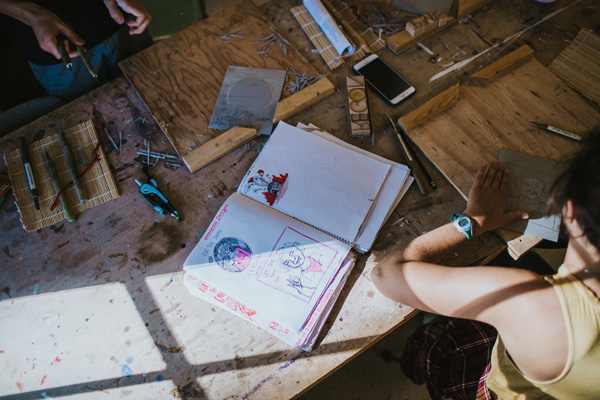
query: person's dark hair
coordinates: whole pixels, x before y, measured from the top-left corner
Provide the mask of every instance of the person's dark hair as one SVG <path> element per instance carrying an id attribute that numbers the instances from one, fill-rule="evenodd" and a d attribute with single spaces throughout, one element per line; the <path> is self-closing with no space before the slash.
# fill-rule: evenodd
<path id="1" fill-rule="evenodd" d="M 547 214 L 560 214 L 567 200 L 571 200 L 574 207 L 574 215 L 589 242 L 600 250 L 600 126 L 592 131 L 588 135 L 582 142 L 582 146 L 570 162 L 567 168 L 557 179 L 549 190 Z"/>

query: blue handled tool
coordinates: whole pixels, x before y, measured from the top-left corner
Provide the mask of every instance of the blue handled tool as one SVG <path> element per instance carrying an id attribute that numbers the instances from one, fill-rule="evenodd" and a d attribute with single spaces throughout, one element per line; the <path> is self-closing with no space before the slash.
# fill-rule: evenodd
<path id="1" fill-rule="evenodd" d="M 143 166 L 142 170 L 148 179 L 147 182 L 143 183 L 136 179 L 135 181 L 140 187 L 140 191 L 146 199 L 149 202 L 153 205 L 154 209 L 162 215 L 170 215 L 180 222 L 181 219 L 178 213 L 170 202 L 162 192 L 158 188 L 156 181 L 152 178 L 150 176 Z"/>

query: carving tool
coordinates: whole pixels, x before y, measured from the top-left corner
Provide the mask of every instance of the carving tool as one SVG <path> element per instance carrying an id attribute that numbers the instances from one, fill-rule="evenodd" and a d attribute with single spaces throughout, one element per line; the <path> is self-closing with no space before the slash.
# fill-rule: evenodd
<path id="1" fill-rule="evenodd" d="M 72 62 L 70 57 L 65 47 L 64 42 L 64 37 L 59 36 L 57 39 L 58 43 L 57 44 L 57 48 L 62 60 L 65 67 L 69 69 L 70 70 L 72 70 Z"/>
<path id="2" fill-rule="evenodd" d="M 582 141 L 582 137 L 567 131 L 545 124 L 537 123 L 533 121 L 531 121 L 531 123 L 539 128 L 571 139 L 578 141 Z"/>
<path id="3" fill-rule="evenodd" d="M 92 77 L 96 80 L 97 83 L 101 83 L 100 82 L 98 78 L 98 75 L 91 61 L 88 56 L 86 51 L 84 47 L 76 44 L 76 48 L 81 58 Z"/>
<path id="4" fill-rule="evenodd" d="M 135 181 L 140 187 L 140 192 L 143 194 L 147 201 L 151 203 L 156 211 L 162 215 L 169 215 L 173 217 L 178 221 L 182 221 L 177 211 L 166 197 L 158 188 L 156 181 L 152 178 L 150 176 L 143 166 L 142 169 L 147 178 L 147 182 L 143 183 L 136 179 Z"/>
<path id="5" fill-rule="evenodd" d="M 43 154 L 49 174 L 56 192 L 60 193 L 59 197 L 66 219 L 70 222 L 74 222 L 76 219 L 70 208 L 64 190 L 61 194 L 62 183 L 58 174 L 54 163 L 52 159 L 49 155 L 48 151 L 44 150 Z"/>
<path id="6" fill-rule="evenodd" d="M 35 181 L 31 164 L 30 159 L 27 148 L 27 144 L 24 137 L 20 136 L 19 139 L 21 155 L 22 162 L 23 162 L 28 182 L 28 186 L 32 196 L 36 210 L 40 210 L 38 190 Z"/>
<path id="7" fill-rule="evenodd" d="M 79 174 L 77 170 L 75 160 L 71 148 L 66 140 L 62 131 L 59 131 L 59 137 L 62 145 L 62 149 L 66 160 L 67 166 L 71 175 L 72 179 L 78 198 L 81 203 L 85 202 L 85 196 L 84 189 L 81 182 Z"/>
<path id="8" fill-rule="evenodd" d="M 411 170 L 421 194 L 426 195 L 429 193 L 429 187 L 431 187 L 435 190 L 437 188 L 434 182 L 420 163 L 418 159 L 414 157 L 402 135 L 390 115 L 386 113 L 386 115 L 392 125 L 394 132 L 394 136 L 397 140 L 400 146 L 408 165 Z M 406 129 L 398 120 L 398 125 L 402 131 L 406 134 Z"/>

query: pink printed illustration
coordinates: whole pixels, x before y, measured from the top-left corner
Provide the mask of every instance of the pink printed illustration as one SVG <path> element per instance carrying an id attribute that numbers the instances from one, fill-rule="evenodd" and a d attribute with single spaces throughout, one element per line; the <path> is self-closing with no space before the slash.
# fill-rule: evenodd
<path id="1" fill-rule="evenodd" d="M 213 249 L 214 259 L 221 268 L 230 272 L 241 272 L 249 265 L 252 257 L 251 249 L 247 243 L 240 239 L 232 237 L 225 237 L 220 240 Z"/>
<path id="2" fill-rule="evenodd" d="M 337 251 L 289 227 L 286 227 L 261 271 L 257 280 L 307 302 L 311 299 L 325 274 L 337 254 Z"/>
<path id="3" fill-rule="evenodd" d="M 243 190 L 244 193 L 262 193 L 268 205 L 272 205 L 282 197 L 287 187 L 287 183 L 288 173 L 275 175 L 266 174 L 261 168 L 254 177 L 249 178 Z"/>

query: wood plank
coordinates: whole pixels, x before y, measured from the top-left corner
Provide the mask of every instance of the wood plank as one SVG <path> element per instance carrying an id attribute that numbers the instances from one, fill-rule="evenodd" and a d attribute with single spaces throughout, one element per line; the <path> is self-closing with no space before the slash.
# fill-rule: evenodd
<path id="1" fill-rule="evenodd" d="M 479 71 L 474 74 L 470 77 L 470 81 L 477 83 L 488 84 L 492 82 L 508 72 L 515 69 L 532 58 L 534 53 L 532 49 L 527 45 L 523 45 L 514 51 Z"/>
<path id="2" fill-rule="evenodd" d="M 402 117 L 397 121 L 402 124 L 406 130 L 410 130 L 416 128 L 443 111 L 452 106 L 458 101 L 460 91 L 459 84 L 456 84 L 428 101 L 421 106 Z"/>
<path id="3" fill-rule="evenodd" d="M 288 45 L 285 53 L 275 42 L 267 46 L 268 54 L 258 54 L 263 44 L 251 44 L 272 34 L 270 24 L 265 21 L 265 17 L 251 1 L 245 0 L 178 33 L 123 61 L 119 64 L 125 75 L 139 95 L 172 145 L 188 166 L 195 165 L 196 158 L 194 143 L 202 145 L 219 136 L 224 131 L 208 129 L 208 125 L 228 65 L 281 70 L 292 67 L 298 72 L 313 76 L 318 74 L 314 67 L 292 46 Z M 234 37 L 223 41 L 219 35 L 235 32 L 244 38 Z M 284 96 L 289 96 L 288 91 L 284 89 Z M 186 160 L 189 154 L 192 159 Z"/>
<path id="4" fill-rule="evenodd" d="M 460 19 L 475 11 L 488 4 L 493 0 L 458 0 L 458 8 L 456 18 Z"/>
<path id="5" fill-rule="evenodd" d="M 335 87 L 331 81 L 327 78 L 323 78 L 304 89 L 279 102 L 276 109 L 273 119 L 273 123 L 275 124 L 280 121 L 287 119 L 303 111 L 335 93 Z"/>
<path id="6" fill-rule="evenodd" d="M 189 153 L 183 160 L 190 171 L 194 172 L 214 161 L 258 136 L 258 132 L 252 128 L 234 127 L 218 136 L 207 143 Z"/>
<path id="7" fill-rule="evenodd" d="M 530 121 L 540 121 L 561 126 L 567 126 L 575 133 L 583 136 L 600 123 L 600 113 L 535 59 L 531 59 L 511 73 L 503 76 L 484 87 L 468 84 L 460 86 L 460 100 L 424 124 L 408 130 L 410 137 L 462 195 L 466 199 L 476 171 L 481 163 L 497 158 L 499 149 L 503 148 L 564 162 L 581 146 L 577 142 L 541 131 L 531 125 Z M 516 238 L 512 234 L 503 238 L 510 240 L 508 244 L 511 252 L 515 257 L 523 254 L 540 239 L 520 235 Z M 414 125 L 411 121 L 422 122 L 423 118 L 409 116 L 407 123 Z"/>

